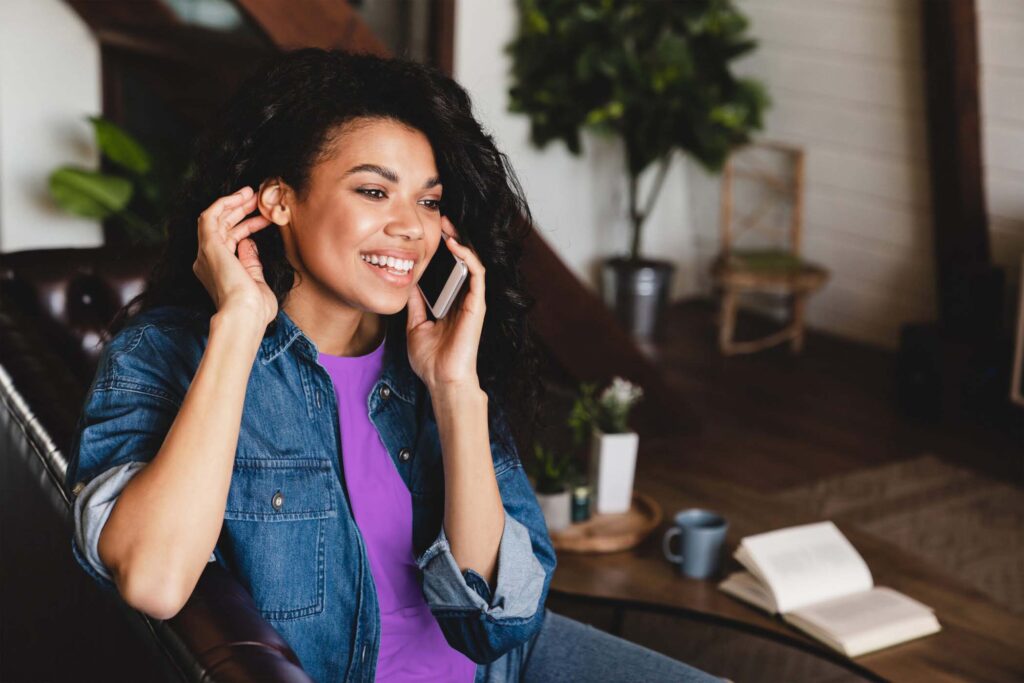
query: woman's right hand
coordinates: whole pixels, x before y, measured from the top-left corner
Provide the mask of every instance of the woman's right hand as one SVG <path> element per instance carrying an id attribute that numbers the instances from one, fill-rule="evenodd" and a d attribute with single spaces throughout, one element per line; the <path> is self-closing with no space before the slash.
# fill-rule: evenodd
<path id="1" fill-rule="evenodd" d="M 264 280 L 263 271 L 255 243 L 249 236 L 270 224 L 270 220 L 260 215 L 241 220 L 256 208 L 257 196 L 251 187 L 246 186 L 234 194 L 217 199 L 198 217 L 198 253 L 192 269 L 210 295 L 218 312 L 228 310 L 242 310 L 262 323 L 262 330 L 275 318 L 278 311 L 277 297 Z"/>

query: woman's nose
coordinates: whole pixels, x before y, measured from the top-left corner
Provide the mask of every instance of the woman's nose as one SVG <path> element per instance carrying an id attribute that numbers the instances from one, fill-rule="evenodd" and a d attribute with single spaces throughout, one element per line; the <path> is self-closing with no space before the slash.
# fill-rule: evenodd
<path id="1" fill-rule="evenodd" d="M 418 215 L 416 209 L 403 206 L 398 206 L 385 228 L 385 233 L 394 236 L 409 240 L 421 239 L 424 235 L 424 231 L 422 223 L 422 217 Z"/>

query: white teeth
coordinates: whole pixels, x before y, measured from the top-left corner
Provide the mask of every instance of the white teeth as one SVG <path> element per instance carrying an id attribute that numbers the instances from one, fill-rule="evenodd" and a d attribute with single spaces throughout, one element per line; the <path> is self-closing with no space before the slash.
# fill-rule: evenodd
<path id="1" fill-rule="evenodd" d="M 374 265 L 391 269 L 405 273 L 411 270 L 414 265 L 414 261 L 410 259 L 400 259 L 392 256 L 374 255 L 376 254 L 368 255 L 363 254 L 361 259 Z"/>

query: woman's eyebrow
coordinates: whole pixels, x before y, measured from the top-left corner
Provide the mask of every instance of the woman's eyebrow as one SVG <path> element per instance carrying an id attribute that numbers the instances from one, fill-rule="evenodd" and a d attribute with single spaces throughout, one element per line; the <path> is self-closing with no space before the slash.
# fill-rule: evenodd
<path id="1" fill-rule="evenodd" d="M 342 178 L 343 179 L 355 173 L 364 172 L 371 172 L 379 175 L 391 182 L 396 184 L 399 183 L 399 175 L 393 170 L 376 164 L 364 163 L 353 167 L 346 171 Z M 424 184 L 422 189 L 429 189 L 440 184 L 440 178 L 435 176 L 428 179 Z"/>

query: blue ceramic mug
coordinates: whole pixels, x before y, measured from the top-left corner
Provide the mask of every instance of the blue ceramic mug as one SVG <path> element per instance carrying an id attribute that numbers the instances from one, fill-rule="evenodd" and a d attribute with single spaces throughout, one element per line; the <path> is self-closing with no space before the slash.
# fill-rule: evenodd
<path id="1" fill-rule="evenodd" d="M 718 567 L 721 549 L 729 524 L 721 515 L 709 510 L 693 508 L 680 511 L 673 517 L 674 525 L 668 529 L 663 538 L 663 552 L 668 560 L 679 565 L 682 574 L 693 578 L 704 579 L 713 575 Z M 676 536 L 680 536 L 680 553 L 672 551 L 672 542 Z"/>

